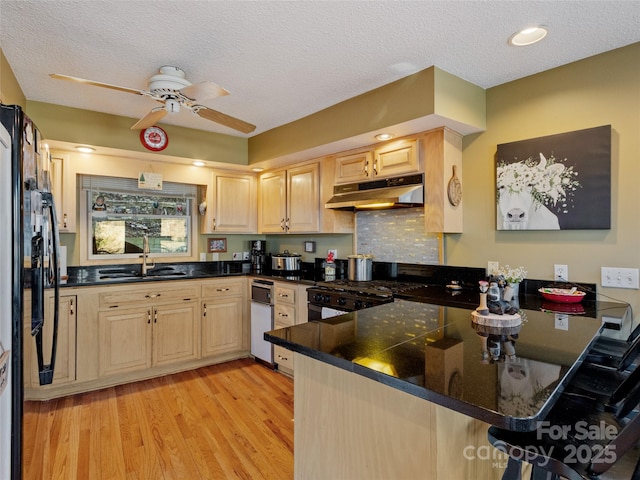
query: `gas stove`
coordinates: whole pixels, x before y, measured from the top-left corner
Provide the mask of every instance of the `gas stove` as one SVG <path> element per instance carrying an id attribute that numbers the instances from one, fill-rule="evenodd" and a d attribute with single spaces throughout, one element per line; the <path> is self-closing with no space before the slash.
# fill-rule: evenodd
<path id="1" fill-rule="evenodd" d="M 337 280 L 326 282 L 318 282 L 316 286 L 307 289 L 309 304 L 322 307 L 326 307 L 345 312 L 353 311 L 393 302 L 393 295 L 416 288 L 420 288 L 424 284 L 386 280 L 376 280 L 360 282 L 345 280 Z"/>

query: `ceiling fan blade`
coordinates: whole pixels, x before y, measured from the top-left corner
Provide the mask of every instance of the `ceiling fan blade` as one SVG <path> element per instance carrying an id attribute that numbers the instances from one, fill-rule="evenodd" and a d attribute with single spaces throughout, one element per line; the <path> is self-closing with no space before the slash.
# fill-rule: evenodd
<path id="1" fill-rule="evenodd" d="M 165 116 L 168 113 L 164 107 L 158 107 L 152 110 L 131 127 L 132 130 L 140 129 L 144 129 L 152 126 Z"/>
<path id="2" fill-rule="evenodd" d="M 56 79 L 71 81 L 88 85 L 96 86 L 121 91 L 127 93 L 131 93 L 140 95 L 144 95 L 143 91 L 131 88 L 114 85 L 101 82 L 94 81 L 71 76 L 63 75 L 54 73 L 49 76 Z"/>
<path id="3" fill-rule="evenodd" d="M 190 85 L 181 89 L 180 88 L 180 93 L 192 100 L 203 101 L 201 100 L 216 98 L 222 96 L 228 95 L 230 92 L 213 82 L 206 81 L 199 83 Z"/>
<path id="4" fill-rule="evenodd" d="M 250 133 L 255 130 L 256 126 L 233 117 L 212 109 L 200 105 L 193 109 L 195 113 L 204 118 L 239 131 L 245 133 Z"/>

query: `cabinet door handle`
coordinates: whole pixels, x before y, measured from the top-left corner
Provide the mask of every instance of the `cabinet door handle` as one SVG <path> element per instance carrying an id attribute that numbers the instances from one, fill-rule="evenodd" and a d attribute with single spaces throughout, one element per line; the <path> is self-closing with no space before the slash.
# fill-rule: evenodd
<path id="1" fill-rule="evenodd" d="M 146 323 L 150 324 L 151 322 L 151 310 L 148 310 L 148 322 Z"/>
<path id="2" fill-rule="evenodd" d="M 68 224 L 67 226 L 67 213 L 64 213 L 63 216 L 63 228 L 67 228 Z"/>
<path id="3" fill-rule="evenodd" d="M 203 306 L 203 317 L 206 317 L 207 311 L 207 306 L 206 302 Z"/>
<path id="4" fill-rule="evenodd" d="M 283 317 L 287 318 L 288 316 L 288 314 L 280 313 L 277 314 L 281 317 Z"/>
<path id="5" fill-rule="evenodd" d="M 378 174 L 377 167 L 378 158 L 376 158 L 373 164 L 373 174 L 376 175 Z"/>
<path id="6" fill-rule="evenodd" d="M 285 224 L 285 228 L 286 226 L 285 230 L 289 230 L 290 226 L 289 228 L 290 219 L 288 218 L 287 217 Z"/>
<path id="7" fill-rule="evenodd" d="M 228 288 L 219 288 L 215 290 L 218 292 L 225 292 L 231 290 Z"/>
<path id="8" fill-rule="evenodd" d="M 154 324 L 157 323 L 157 309 L 154 309 Z"/>
<path id="9" fill-rule="evenodd" d="M 284 298 L 288 298 L 288 294 L 285 294 L 281 293 L 280 292 L 279 297 Z"/>
<path id="10" fill-rule="evenodd" d="M 70 300 L 69 309 L 69 314 L 72 315 L 73 315 L 74 311 L 73 307 L 74 305 L 73 300 Z"/>
<path id="11" fill-rule="evenodd" d="M 288 357 L 285 357 L 279 354 L 277 356 L 279 360 L 287 361 L 288 359 Z"/>
<path id="12" fill-rule="evenodd" d="M 216 219 L 214 216 L 213 221 L 213 230 L 216 230 L 217 226 L 216 225 Z"/>
<path id="13" fill-rule="evenodd" d="M 283 230 L 287 229 L 285 227 L 285 219 L 283 218 L 282 217 L 280 225 L 282 230 Z"/>
<path id="14" fill-rule="evenodd" d="M 145 295 L 145 298 L 156 298 L 161 296 L 161 294 L 159 293 L 155 294 L 149 294 Z"/>
<path id="15" fill-rule="evenodd" d="M 364 175 L 368 177 L 369 175 L 368 169 L 369 163 L 369 161 L 367 160 L 365 160 L 363 171 Z"/>

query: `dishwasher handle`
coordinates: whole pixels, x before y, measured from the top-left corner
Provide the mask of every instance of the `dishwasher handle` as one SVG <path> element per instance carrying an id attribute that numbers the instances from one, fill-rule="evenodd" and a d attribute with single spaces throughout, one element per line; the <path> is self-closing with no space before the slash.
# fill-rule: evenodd
<path id="1" fill-rule="evenodd" d="M 273 282 L 267 282 L 263 281 L 259 283 L 252 281 L 251 288 L 251 301 L 267 305 L 273 305 Z"/>

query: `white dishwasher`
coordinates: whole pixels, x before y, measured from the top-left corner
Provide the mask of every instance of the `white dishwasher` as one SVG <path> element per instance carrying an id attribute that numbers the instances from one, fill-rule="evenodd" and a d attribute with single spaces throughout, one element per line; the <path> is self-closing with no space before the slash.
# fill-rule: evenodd
<path id="1" fill-rule="evenodd" d="M 273 345 L 264 339 L 264 333 L 274 329 L 273 303 L 273 295 L 274 283 L 268 280 L 254 279 L 251 285 L 251 353 L 257 361 L 263 363 L 271 368 L 274 368 L 273 353 Z"/>

